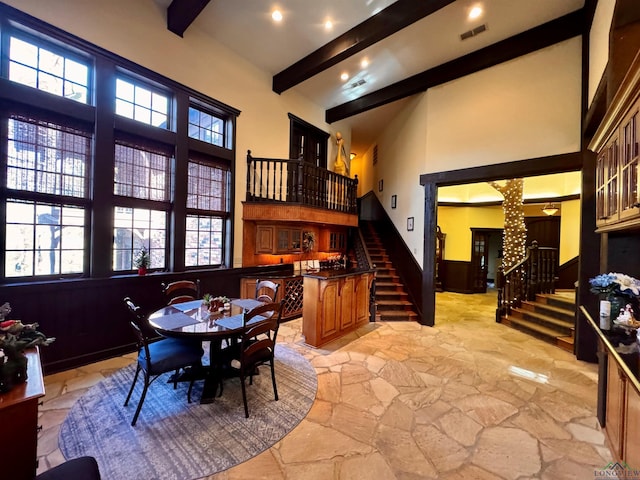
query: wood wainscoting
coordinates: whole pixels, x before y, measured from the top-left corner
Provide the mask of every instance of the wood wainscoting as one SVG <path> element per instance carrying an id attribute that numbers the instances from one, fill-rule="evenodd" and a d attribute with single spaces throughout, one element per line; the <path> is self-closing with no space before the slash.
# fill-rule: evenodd
<path id="1" fill-rule="evenodd" d="M 444 260 L 442 263 L 442 271 L 440 275 L 442 280 L 442 289 L 445 291 L 469 294 L 474 293 L 473 284 L 473 267 L 471 262 L 466 261 Z"/>

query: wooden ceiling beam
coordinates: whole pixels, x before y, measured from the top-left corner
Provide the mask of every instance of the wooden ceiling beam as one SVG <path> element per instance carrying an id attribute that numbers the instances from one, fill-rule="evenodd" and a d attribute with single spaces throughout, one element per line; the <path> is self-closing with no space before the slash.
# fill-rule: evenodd
<path id="1" fill-rule="evenodd" d="M 173 0 L 167 9 L 167 28 L 172 32 L 181 37 L 182 37 L 186 30 L 208 4 L 211 0 Z"/>
<path id="2" fill-rule="evenodd" d="M 398 0 L 377 14 L 371 17 L 277 74 L 273 78 L 273 91 L 279 94 L 291 88 L 347 58 L 358 53 L 366 48 L 421 19 L 454 2 L 454 0 Z"/>
<path id="3" fill-rule="evenodd" d="M 583 10 L 579 10 L 464 56 L 427 70 L 351 101 L 329 109 L 325 113 L 326 123 L 332 123 L 412 95 L 425 91 L 429 88 L 445 83 L 550 46 L 583 33 L 585 26 Z"/>

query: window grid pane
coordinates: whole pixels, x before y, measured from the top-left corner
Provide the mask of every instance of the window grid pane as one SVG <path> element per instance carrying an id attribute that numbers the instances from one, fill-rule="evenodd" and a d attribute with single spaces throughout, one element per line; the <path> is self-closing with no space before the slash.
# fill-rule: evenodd
<path id="1" fill-rule="evenodd" d="M 134 270 L 133 258 L 143 246 L 148 250 L 151 260 L 150 269 L 165 269 L 166 222 L 167 214 L 163 211 L 137 208 L 115 207 L 114 214 L 113 271 L 119 271 Z"/>
<path id="2" fill-rule="evenodd" d="M 44 275 L 78 274 L 84 271 L 85 218 L 85 208 L 61 204 L 55 204 L 25 201 L 8 200 L 6 204 L 7 208 L 6 235 L 5 277 L 30 277 Z"/>
<path id="3" fill-rule="evenodd" d="M 225 120 L 193 107 L 189 107 L 189 136 L 198 140 L 222 147 L 224 146 L 224 130 Z"/>
<path id="4" fill-rule="evenodd" d="M 187 208 L 207 211 L 228 212 L 228 193 L 227 188 L 229 176 L 229 171 L 225 168 L 205 163 L 190 161 L 188 168 L 188 187 Z"/>
<path id="5" fill-rule="evenodd" d="M 15 37 L 11 37 L 9 49 L 9 79 L 18 83 L 86 104 L 89 102 L 88 94 L 89 70 L 88 65 L 75 61 Z"/>
<path id="6" fill-rule="evenodd" d="M 222 244 L 224 219 L 220 217 L 199 215 L 187 215 L 186 228 L 185 257 L 185 267 L 213 265 L 221 265 L 223 251 Z"/>
<path id="7" fill-rule="evenodd" d="M 117 142 L 115 148 L 114 194 L 129 197 L 159 201 L 168 201 L 170 196 L 170 163 L 171 157 L 166 153 L 139 146 L 132 146 Z"/>
<path id="8" fill-rule="evenodd" d="M 87 197 L 87 174 L 91 159 L 91 141 L 90 134 L 65 126 L 14 115 L 8 121 L 7 188 L 11 189 L 82 198 Z"/>
<path id="9" fill-rule="evenodd" d="M 168 120 L 169 100 L 168 96 L 161 94 L 134 82 L 120 78 L 116 80 L 116 114 L 130 118 L 145 124 L 165 129 L 169 128 Z"/>

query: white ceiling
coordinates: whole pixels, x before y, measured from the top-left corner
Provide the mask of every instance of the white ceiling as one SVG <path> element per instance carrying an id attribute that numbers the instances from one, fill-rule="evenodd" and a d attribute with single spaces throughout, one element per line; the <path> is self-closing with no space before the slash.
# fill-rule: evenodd
<path id="1" fill-rule="evenodd" d="M 299 84 L 293 89 L 326 109 L 337 106 L 431 68 L 582 8 L 585 0 L 458 0 L 434 13 Z M 275 75 L 393 3 L 393 0 L 281 0 L 272 2 L 263 0 L 211 0 L 183 35 L 188 36 L 190 27 L 200 29 L 265 71 Z M 402 101 L 359 114 L 346 120 L 352 127 L 352 151 L 363 151 L 370 146 L 382 128 L 401 106 Z M 488 29 L 477 36 L 461 41 L 460 34 L 485 23 Z M 475 5 L 483 6 L 484 12 L 477 20 L 468 20 L 468 12 Z M 278 7 L 283 13 L 283 20 L 278 25 L 271 20 L 271 11 Z M 335 26 L 330 33 L 323 28 L 325 20 L 331 20 Z M 172 0 L 152 0 L 165 9 Z M 369 66 L 362 69 L 359 62 L 364 58 L 369 59 Z M 345 82 L 339 79 L 342 72 L 347 72 L 351 77 Z M 364 79 L 364 84 L 354 88 L 350 85 Z"/>

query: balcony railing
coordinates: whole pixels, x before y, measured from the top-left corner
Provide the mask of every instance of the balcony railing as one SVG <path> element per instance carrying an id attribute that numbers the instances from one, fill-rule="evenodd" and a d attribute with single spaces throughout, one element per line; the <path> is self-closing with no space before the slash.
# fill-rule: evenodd
<path id="1" fill-rule="evenodd" d="M 316 166 L 302 160 L 260 158 L 252 157 L 250 150 L 247 155 L 247 179 L 246 202 L 280 202 L 293 203 L 336 211 L 357 214 L 357 176 L 353 179 Z"/>

